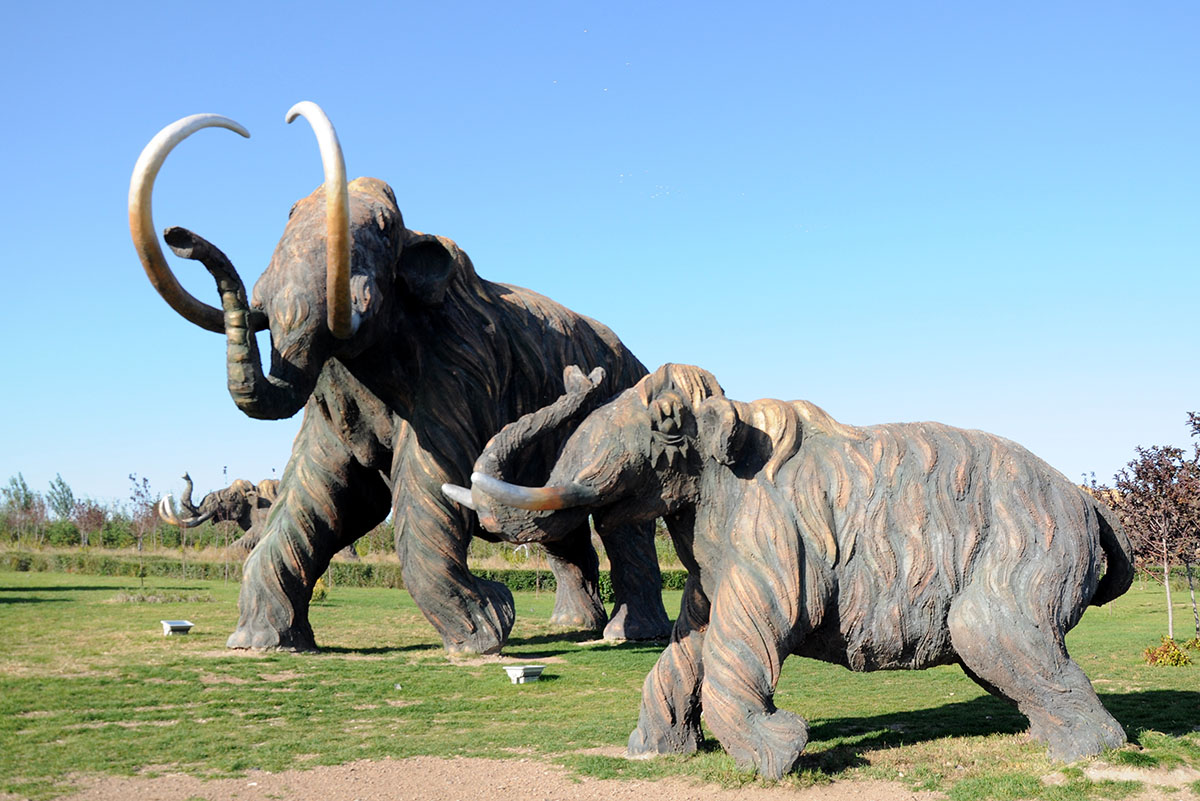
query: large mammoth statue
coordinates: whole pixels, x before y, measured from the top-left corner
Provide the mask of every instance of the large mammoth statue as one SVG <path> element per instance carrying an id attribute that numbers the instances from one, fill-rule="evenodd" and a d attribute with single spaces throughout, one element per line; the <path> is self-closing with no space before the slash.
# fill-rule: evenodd
<path id="1" fill-rule="evenodd" d="M 333 555 L 392 513 L 404 584 L 450 651 L 496 653 L 507 639 L 515 613 L 511 594 L 502 584 L 479 579 L 469 572 L 465 557 L 471 534 L 484 534 L 469 514 L 442 497 L 442 482 L 466 482 L 474 456 L 502 425 L 553 400 L 560 392 L 562 370 L 571 363 L 605 367 L 610 394 L 635 383 L 646 370 L 608 328 L 528 290 L 482 280 L 454 241 L 407 229 L 390 186 L 369 177 L 347 182 L 340 146 L 330 122 L 316 105 L 300 102 L 286 117 L 304 116 L 316 132 L 325 170 L 324 185 L 295 204 L 274 255 L 250 296 L 224 253 L 187 229 L 169 228 L 164 237 L 177 255 L 202 262 L 217 282 L 222 309 L 202 304 L 179 285 L 166 263 L 150 216 L 153 181 L 171 148 L 200 128 L 218 126 L 248 135 L 237 122 L 215 115 L 195 115 L 166 127 L 146 146 L 134 170 L 129 194 L 132 239 L 153 286 L 186 320 L 226 336 L 228 388 L 238 408 L 253 418 L 281 419 L 305 410 L 262 540 L 246 560 L 239 602 L 240 620 L 227 645 L 234 648 L 316 648 L 307 612 L 312 588 Z M 613 568 L 615 606 L 610 620 L 599 597 L 597 554 L 585 535 L 546 545 L 559 588 L 553 621 L 603 631 L 611 638 L 664 636 L 670 625 L 662 605 L 652 529 L 643 524 L 605 540 Z M 264 376 L 254 333 L 271 329 L 271 367 Z M 548 467 L 556 443 L 546 444 L 545 464 L 529 463 L 532 472 Z"/>
<path id="2" fill-rule="evenodd" d="M 1132 579 L 1130 545 L 1105 507 L 1023 448 L 997 436 L 930 423 L 853 427 L 839 423 L 810 402 L 765 400 L 743 403 L 726 398 L 714 377 L 694 366 L 666 365 L 588 415 L 568 439 L 544 487 L 523 487 L 477 471 L 471 489 L 449 490 L 476 507 L 486 527 L 552 538 L 591 513 L 600 532 L 663 514 L 690 576 L 671 641 L 645 682 L 638 726 L 628 741 L 631 754 L 690 752 L 701 741 L 700 715 L 735 760 L 775 779 L 794 767 L 807 740 L 807 723 L 772 702 L 782 662 L 790 653 L 817 658 L 862 671 L 958 664 L 982 687 L 1015 703 L 1055 758 L 1070 760 L 1123 744 L 1126 736 L 1064 647 L 1064 636 L 1090 604 L 1100 605 L 1124 593 Z M 492 445 L 519 452 L 521 439 L 538 437 L 537 426 L 511 425 Z"/>
<path id="3" fill-rule="evenodd" d="M 182 477 L 185 483 L 184 491 L 179 499 L 179 509 L 169 494 L 162 498 L 157 507 L 158 514 L 164 521 L 185 528 L 196 527 L 207 521 L 218 522 L 230 521 L 236 524 L 245 534 L 230 546 L 236 551 L 249 553 L 261 538 L 270 509 L 277 495 L 279 482 L 275 479 L 265 479 L 256 485 L 245 479 L 237 479 L 228 487 L 207 493 L 197 507 L 192 500 L 193 482 L 186 472 Z"/>

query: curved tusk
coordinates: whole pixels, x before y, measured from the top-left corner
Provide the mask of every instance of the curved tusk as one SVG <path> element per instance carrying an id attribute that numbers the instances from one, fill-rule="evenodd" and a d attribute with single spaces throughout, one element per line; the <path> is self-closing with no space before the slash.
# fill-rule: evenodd
<path id="1" fill-rule="evenodd" d="M 215 511 L 211 511 L 197 517 L 184 520 L 178 517 L 172 496 L 168 494 L 162 498 L 157 506 L 157 511 L 160 517 L 166 522 L 184 528 L 191 528 L 196 527 L 214 517 Z"/>
<path id="2" fill-rule="evenodd" d="M 451 484 L 443 484 L 441 487 L 443 494 L 449 499 L 465 507 L 474 511 L 476 508 L 471 494 L 471 490 L 463 487 Z"/>
<path id="3" fill-rule="evenodd" d="M 530 488 L 512 484 L 479 472 L 474 472 L 471 477 L 473 489 L 477 488 L 506 505 L 522 509 L 542 511 L 558 510 L 593 504 L 598 501 L 598 494 L 593 490 L 574 483 L 559 487 Z"/>
<path id="4" fill-rule="evenodd" d="M 317 138 L 324 170 L 324 183 L 326 195 L 326 259 L 327 265 L 326 288 L 328 325 L 334 336 L 340 339 L 348 339 L 356 329 L 351 313 L 350 281 L 351 243 L 349 219 L 348 183 L 342 150 L 334 128 L 322 109 L 312 101 L 303 101 L 294 105 L 286 114 L 286 122 L 290 123 L 302 115 L 309 123 Z"/>
<path id="5" fill-rule="evenodd" d="M 151 203 L 154 181 L 167 156 L 175 146 L 196 131 L 208 127 L 223 127 L 248 138 L 250 134 L 243 126 L 228 118 L 214 114 L 198 114 L 181 119 L 162 129 L 144 148 L 135 165 L 131 179 L 129 197 L 129 218 L 131 235 L 140 260 L 152 285 L 173 309 L 186 319 L 204 329 L 219 333 L 225 333 L 223 312 L 198 300 L 180 285 L 167 264 L 153 223 Z"/>
<path id="6" fill-rule="evenodd" d="M 163 497 L 157 506 L 157 510 L 159 515 L 165 522 L 176 525 L 182 525 L 182 521 L 178 517 L 175 511 L 171 496 L 168 494 Z"/>

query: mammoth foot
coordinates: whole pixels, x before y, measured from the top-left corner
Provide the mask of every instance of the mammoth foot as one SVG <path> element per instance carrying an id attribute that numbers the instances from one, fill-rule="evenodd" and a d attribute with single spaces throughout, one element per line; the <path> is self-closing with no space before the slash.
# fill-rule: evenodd
<path id="1" fill-rule="evenodd" d="M 269 627 L 246 625 L 240 625 L 227 640 L 226 647 L 232 649 L 257 650 L 277 650 L 297 652 L 314 652 L 318 650 L 310 627 L 279 630 Z"/>
<path id="2" fill-rule="evenodd" d="M 806 722 L 797 715 L 788 711 L 778 709 L 770 713 L 753 715 L 746 723 L 746 728 L 732 737 L 718 737 L 724 747 L 742 768 L 756 768 L 765 779 L 777 780 L 794 769 L 808 741 L 808 727 Z"/>
<path id="3" fill-rule="evenodd" d="M 700 726 L 682 726 L 666 728 L 656 728 L 648 725 L 643 721 L 639 721 L 638 727 L 630 734 L 627 744 L 627 754 L 631 757 L 646 757 L 670 754 L 689 754 L 697 751 L 703 738 Z"/>
<path id="4" fill-rule="evenodd" d="M 595 587 L 580 583 L 572 584 L 560 579 L 556 593 L 555 605 L 549 622 L 553 625 L 588 631 L 600 632 L 604 627 L 609 618 L 603 604 Z"/>
<path id="5" fill-rule="evenodd" d="M 598 611 L 592 609 L 584 611 L 578 610 L 573 610 L 562 612 L 557 611 L 550 617 L 548 622 L 552 625 L 583 631 L 600 631 L 604 628 L 607 616 L 601 605 Z"/>
<path id="6" fill-rule="evenodd" d="M 1030 736 L 1047 744 L 1049 758 L 1063 762 L 1072 762 L 1097 755 L 1108 749 L 1120 747 L 1127 742 L 1126 734 L 1118 722 L 1102 708 L 1087 716 L 1073 716 L 1069 718 L 1056 720 L 1041 719 L 1042 715 L 1030 716 Z"/>
<path id="7" fill-rule="evenodd" d="M 603 635 L 605 640 L 665 640 L 670 637 L 672 625 L 659 599 L 657 604 L 643 606 L 631 604 L 619 604 L 614 610 L 612 617 L 605 627 Z"/>
<path id="8" fill-rule="evenodd" d="M 443 619 L 439 621 L 430 616 L 430 610 L 425 610 L 426 615 L 442 633 L 445 650 L 451 654 L 495 654 L 500 652 L 511 630 L 515 617 L 515 604 L 510 590 L 503 583 L 480 579 L 475 579 L 478 599 L 463 599 L 470 618 L 470 630 L 464 630 L 460 620 Z"/>

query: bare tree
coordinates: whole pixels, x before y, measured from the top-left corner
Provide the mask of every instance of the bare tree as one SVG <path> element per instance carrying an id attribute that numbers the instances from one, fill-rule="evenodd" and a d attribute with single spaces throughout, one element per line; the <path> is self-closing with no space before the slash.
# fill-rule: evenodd
<path id="1" fill-rule="evenodd" d="M 143 548 L 143 542 L 145 535 L 157 526 L 158 520 L 155 505 L 158 499 L 154 495 L 148 478 L 143 477 L 139 480 L 136 473 L 130 473 L 128 477 L 131 481 L 130 508 L 130 518 L 139 553 Z"/>

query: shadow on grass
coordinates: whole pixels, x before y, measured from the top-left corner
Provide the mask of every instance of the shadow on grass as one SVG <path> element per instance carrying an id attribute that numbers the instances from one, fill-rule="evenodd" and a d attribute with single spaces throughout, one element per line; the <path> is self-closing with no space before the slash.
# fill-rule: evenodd
<path id="1" fill-rule="evenodd" d="M 1113 714 L 1129 733 L 1131 741 L 1136 742 L 1136 732 L 1148 729 L 1176 736 L 1195 731 L 1200 727 L 1200 692 L 1164 690 L 1145 691 L 1121 694 L 1100 693 L 1100 698 L 1105 707 Z"/>
<path id="2" fill-rule="evenodd" d="M 831 747 L 807 752 L 796 767 L 799 772 L 809 771 L 830 776 L 866 764 L 865 753 L 949 737 L 964 737 L 1022 733 L 1028 729 L 1028 720 L 1006 701 L 990 696 L 982 696 L 972 700 L 912 711 L 865 717 L 830 718 L 814 722 L 810 730 L 810 741 L 814 745 L 832 741 Z M 1131 742 L 1138 743 L 1138 734 L 1145 729 L 1177 736 L 1192 732 L 1200 723 L 1200 692 L 1163 690 L 1119 694 L 1101 694 L 1101 701 L 1127 731 Z"/>
<path id="3" fill-rule="evenodd" d="M 520 638 L 512 638 L 507 641 L 503 653 L 510 655 L 513 650 L 542 645 L 559 646 L 541 650 L 523 651 L 519 654 L 522 658 L 546 658 L 571 653 L 579 653 L 579 645 L 596 651 L 634 653 L 650 652 L 656 655 L 660 655 L 668 640 L 642 640 L 610 641 L 598 640 L 595 632 L 576 632 L 559 632 Z"/>
<path id="4" fill-rule="evenodd" d="M 632 653 L 651 652 L 657 656 L 666 645 L 667 640 L 645 641 L 597 641 L 595 632 L 569 631 L 509 639 L 502 650 L 502 655 L 531 659 L 546 658 L 579 652 L 579 646 L 591 644 L 598 650 Z M 392 646 L 362 647 L 326 646 L 318 644 L 318 653 L 337 654 L 372 654 L 407 653 L 421 651 L 431 651 L 444 652 L 440 643 L 428 642 Z M 561 647 L 527 651 L 522 649 L 542 645 L 560 646 Z"/>
<path id="5" fill-rule="evenodd" d="M 72 585 L 61 585 L 59 586 L 24 587 L 0 587 L 0 593 L 25 593 L 29 594 L 86 591 L 116 591 L 121 588 L 114 586 Z M 4 596 L 0 595 L 0 601 Z"/>
<path id="6" fill-rule="evenodd" d="M 319 654 L 365 655 L 381 655 L 407 653 L 419 651 L 430 651 L 445 652 L 438 643 L 419 643 L 406 645 L 361 647 L 327 646 L 318 644 L 318 650 L 306 653 Z"/>

